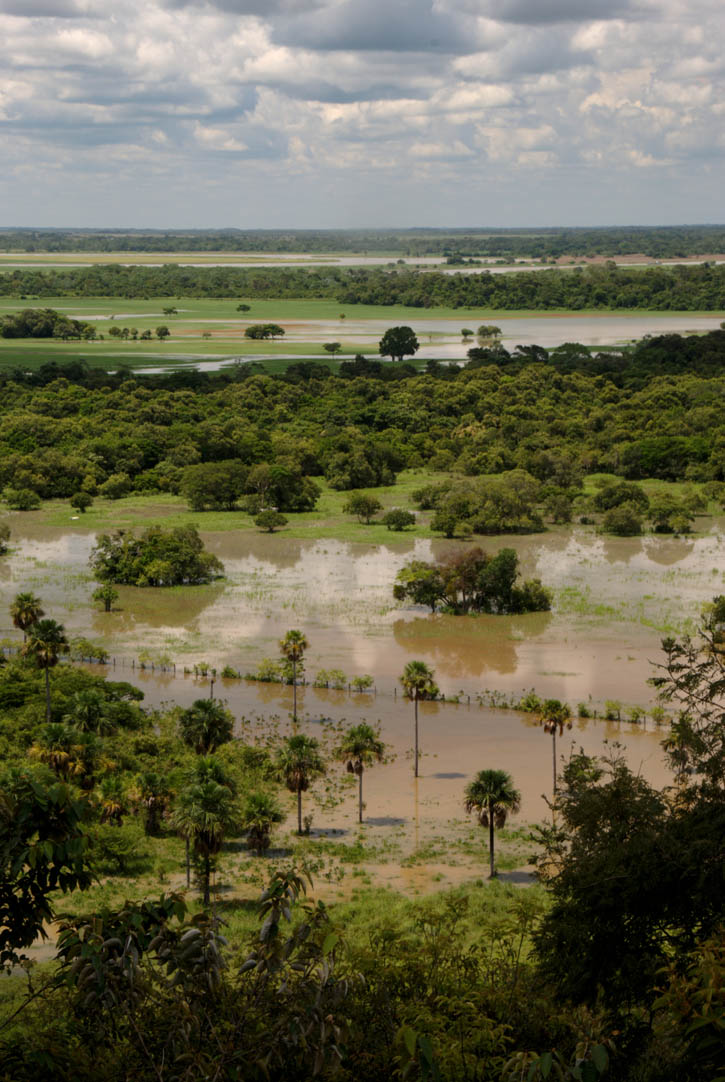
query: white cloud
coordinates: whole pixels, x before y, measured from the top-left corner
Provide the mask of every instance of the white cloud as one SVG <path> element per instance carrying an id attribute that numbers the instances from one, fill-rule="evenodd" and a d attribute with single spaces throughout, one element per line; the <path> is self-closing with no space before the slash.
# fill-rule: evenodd
<path id="1" fill-rule="evenodd" d="M 656 218 L 659 198 L 668 218 L 692 219 L 690 201 L 697 190 L 697 218 L 721 219 L 725 62 L 721 54 L 725 8 L 716 0 L 475 0 L 129 0 L 0 0 L 0 39 L 3 43 L 0 101 L 3 165 L 0 188 L 7 223 L 57 218 L 77 222 L 112 205 L 114 221 L 169 213 L 180 224 L 214 224 L 216 214 L 226 222 L 258 225 L 284 221 L 338 223 L 389 221 L 442 223 L 480 221 L 481 196 L 495 191 L 512 224 L 530 221 L 540 206 L 543 220 L 566 221 L 574 209 L 620 221 L 635 221 L 638 206 Z M 536 172 L 546 171 L 546 191 L 532 187 Z M 97 200 L 98 185 L 113 191 L 115 202 Z M 412 175 L 400 167 L 415 162 Z"/>

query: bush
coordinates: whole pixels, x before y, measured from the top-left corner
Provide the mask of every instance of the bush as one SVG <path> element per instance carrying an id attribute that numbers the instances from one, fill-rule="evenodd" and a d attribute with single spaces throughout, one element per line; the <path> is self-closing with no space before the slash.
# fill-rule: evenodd
<path id="1" fill-rule="evenodd" d="M 612 507 L 604 516 L 602 526 L 602 531 L 618 536 L 639 536 L 642 532 L 643 523 L 637 506 L 631 502 Z"/>
<path id="2" fill-rule="evenodd" d="M 100 535 L 89 561 L 96 576 L 101 582 L 145 587 L 152 586 L 196 585 L 207 583 L 223 575 L 223 566 L 217 557 L 205 552 L 203 543 L 195 527 L 189 526 L 167 530 L 153 525 L 137 536 L 132 532 L 118 531 L 112 535 Z"/>
<path id="3" fill-rule="evenodd" d="M 10 509 L 20 511 L 28 511 L 36 509 L 40 507 L 41 501 L 40 496 L 33 490 L 26 488 L 19 488 L 7 487 L 4 492 L 4 499 Z"/>
<path id="4" fill-rule="evenodd" d="M 414 526 L 416 521 L 416 517 L 412 512 L 402 509 L 393 509 L 384 515 L 382 521 L 389 530 L 399 532 L 410 526 Z"/>
<path id="5" fill-rule="evenodd" d="M 266 509 L 257 514 L 254 520 L 256 525 L 262 530 L 271 533 L 284 526 L 288 523 L 287 517 L 274 509 Z"/>
<path id="6" fill-rule="evenodd" d="M 151 870 L 152 865 L 150 849 L 142 831 L 136 823 L 130 823 L 119 826 L 111 823 L 99 823 L 90 828 L 90 850 L 92 867 L 97 875 L 136 875 Z"/>

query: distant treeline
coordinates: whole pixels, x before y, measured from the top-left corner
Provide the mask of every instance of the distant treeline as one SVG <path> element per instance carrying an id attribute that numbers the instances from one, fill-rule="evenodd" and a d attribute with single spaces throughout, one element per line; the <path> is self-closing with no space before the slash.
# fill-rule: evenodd
<path id="1" fill-rule="evenodd" d="M 698 337 L 669 336 L 645 340 L 630 354 L 608 353 L 591 356 L 584 347 L 569 345 L 550 353 L 539 347 L 477 355 L 462 369 L 431 362 L 425 374 L 403 364 L 385 364 L 360 358 L 340 364 L 338 373 L 317 362 L 299 362 L 277 377 L 245 364 L 220 373 L 179 372 L 146 377 L 51 365 L 35 373 L 5 377 L 0 385 L 0 484 L 41 497 L 69 497 L 81 489 L 113 498 L 132 492 L 180 492 L 192 464 L 217 463 L 255 480 L 253 491 L 288 486 L 274 502 L 295 507 L 310 477 L 324 477 L 337 489 L 362 489 L 391 483 L 399 469 L 425 466 L 470 477 L 523 470 L 540 484 L 565 490 L 589 472 L 610 472 L 634 480 L 647 477 L 698 481 L 725 481 L 725 330 Z"/>
<path id="2" fill-rule="evenodd" d="M 442 307 L 503 310 L 534 309 L 582 310 L 586 309 L 725 310 L 725 266 L 712 264 L 624 269 L 612 263 L 581 268 L 496 274 L 486 273 L 448 274 L 397 267 L 393 269 L 326 268 L 322 269 L 214 267 L 199 268 L 170 265 L 155 267 L 104 265 L 73 269 L 15 270 L 0 274 L 0 295 L 19 298 L 60 296 L 140 299 L 193 297 L 263 299 L 307 298 L 333 299 L 343 305 L 401 305 L 416 308 Z"/>
<path id="3" fill-rule="evenodd" d="M 187 231 L 0 229 L 0 248 L 8 251 L 31 252 L 202 252 L 206 251 L 263 252 L 393 252 L 411 256 L 455 254 L 491 258 L 513 258 L 645 254 L 653 258 L 679 258 L 725 251 L 725 225 L 705 225 L 699 226 L 583 228 L 477 229 L 341 230 L 191 230 Z"/>

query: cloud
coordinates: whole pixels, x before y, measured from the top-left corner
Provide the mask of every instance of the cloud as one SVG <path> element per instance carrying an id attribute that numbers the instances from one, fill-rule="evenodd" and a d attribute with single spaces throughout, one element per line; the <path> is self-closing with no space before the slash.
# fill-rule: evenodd
<path id="1" fill-rule="evenodd" d="M 700 218 L 722 218 L 725 66 L 720 45 L 725 27 L 722 0 L 586 0 L 113 0 L 0 0 L 3 65 L 0 71 L 0 121 L 3 152 L 0 192 L 6 219 L 32 221 L 42 206 L 47 221 L 62 214 L 76 223 L 95 213 L 138 222 L 138 214 L 173 215 L 179 224 L 209 224 L 215 215 L 244 224 L 378 221 L 443 223 L 481 221 L 481 205 L 499 222 L 596 220 L 633 221 L 641 214 L 687 221 L 695 204 Z M 530 179 L 545 171 L 545 190 Z"/>
<path id="2" fill-rule="evenodd" d="M 0 13 L 28 18 L 42 17 L 61 18 L 75 18 L 92 14 L 92 5 L 90 0 L 0 0 Z"/>
<path id="3" fill-rule="evenodd" d="M 430 0 L 363 0 L 345 0 L 319 11 L 274 23 L 274 35 L 276 40 L 318 50 L 379 51 L 438 53 L 463 53 L 470 50 L 472 37 L 478 41 L 479 33 L 474 21 L 466 16 L 454 17 L 447 13 L 439 14 Z"/>

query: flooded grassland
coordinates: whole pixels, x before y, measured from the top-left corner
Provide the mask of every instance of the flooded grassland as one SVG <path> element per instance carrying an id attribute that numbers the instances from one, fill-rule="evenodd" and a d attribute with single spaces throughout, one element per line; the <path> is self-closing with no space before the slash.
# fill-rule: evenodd
<path id="1" fill-rule="evenodd" d="M 4 614 L 17 591 L 30 589 L 41 597 L 47 612 L 64 623 L 69 634 L 89 637 L 112 653 L 111 675 L 138 683 L 150 704 L 191 702 L 210 693 L 209 678 L 197 675 L 201 664 L 252 674 L 264 658 L 278 658 L 278 641 L 290 627 L 302 628 L 310 642 L 305 661 L 307 685 L 298 691 L 298 711 L 306 729 L 333 742 L 340 723 L 378 722 L 393 759 L 365 775 L 367 876 L 377 882 L 419 889 L 481 875 L 483 844 L 479 828 L 463 822 L 462 793 L 467 780 L 480 768 L 509 769 L 523 795 L 522 824 L 542 819 L 552 784 L 551 741 L 528 714 L 492 706 L 527 689 L 601 711 L 606 700 L 620 701 L 622 722 L 580 718 L 558 743 L 561 754 L 579 746 L 592 753 L 606 750 L 606 742 L 621 742 L 631 763 L 656 784 L 668 783 L 660 748 L 661 730 L 627 721 L 629 706 L 651 706 L 655 696 L 647 681 L 660 654 L 661 637 L 691 628 L 703 603 L 725 589 L 723 518 L 700 518 L 693 537 L 604 538 L 589 527 L 556 528 L 537 536 L 483 539 L 482 546 L 492 552 L 507 544 L 518 552 L 524 577 L 538 576 L 555 591 L 553 612 L 506 617 L 454 617 L 396 604 L 391 594 L 396 572 L 411 558 L 429 560 L 459 546 L 459 542 L 410 537 L 375 545 L 327 539 L 305 540 L 238 530 L 203 534 L 207 547 L 224 561 L 227 578 L 210 586 L 167 589 L 120 588 L 116 611 L 106 614 L 92 606 L 88 559 L 96 534 L 81 528 L 51 528 L 32 515 L 13 515 L 11 551 L 0 562 L 0 605 Z M 291 687 L 217 676 L 213 692 L 227 700 L 245 739 L 267 741 L 271 732 L 287 731 L 293 702 Z M 429 663 L 448 702 L 421 704 L 422 777 L 412 778 L 412 707 L 399 693 L 398 677 L 411 658 Z M 313 831 L 349 843 L 358 839 L 355 791 L 342 781 L 324 784 L 315 797 Z M 374 691 L 364 693 L 311 687 L 320 668 L 374 677 Z M 521 868 L 528 858 L 526 831 L 515 824 L 503 841 L 503 868 Z M 5 615 L 5 641 L 18 640 Z"/>

